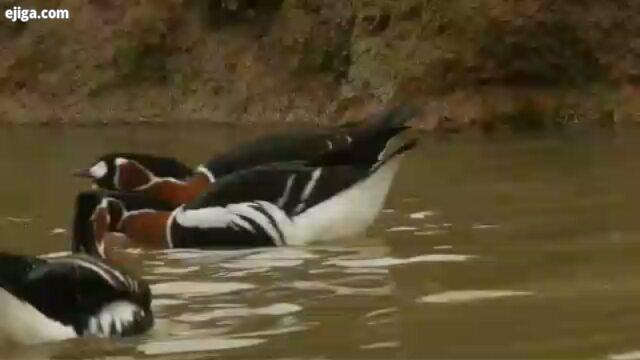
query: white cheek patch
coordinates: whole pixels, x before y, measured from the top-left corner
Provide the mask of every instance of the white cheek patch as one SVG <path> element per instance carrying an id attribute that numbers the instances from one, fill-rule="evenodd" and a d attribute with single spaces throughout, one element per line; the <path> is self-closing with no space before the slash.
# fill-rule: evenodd
<path id="1" fill-rule="evenodd" d="M 106 174 L 108 170 L 107 165 L 105 161 L 101 161 L 89 169 L 89 173 L 93 178 L 98 179 L 102 178 Z"/>

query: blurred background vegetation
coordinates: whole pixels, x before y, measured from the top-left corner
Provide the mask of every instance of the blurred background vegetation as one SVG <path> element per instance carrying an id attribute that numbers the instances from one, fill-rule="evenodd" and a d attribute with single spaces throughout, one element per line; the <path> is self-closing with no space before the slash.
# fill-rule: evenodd
<path id="1" fill-rule="evenodd" d="M 0 19 L 0 123 L 53 124 L 99 124 L 165 122 L 307 122 L 324 124 L 356 116 L 382 104 L 411 100 L 427 109 L 420 124 L 426 128 L 450 127 L 454 129 L 474 126 L 486 132 L 505 127 L 514 131 L 535 131 L 581 123 L 608 127 L 639 122 L 640 42 L 640 2 L 629 0 L 341 0 L 40 0 L 24 1 L 0 0 L 0 11 L 16 5 L 26 8 L 68 8 L 71 20 L 16 22 Z"/>

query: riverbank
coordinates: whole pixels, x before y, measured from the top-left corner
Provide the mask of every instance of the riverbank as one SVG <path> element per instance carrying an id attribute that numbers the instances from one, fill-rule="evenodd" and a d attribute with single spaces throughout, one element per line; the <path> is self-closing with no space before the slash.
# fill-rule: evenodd
<path id="1" fill-rule="evenodd" d="M 638 36 L 640 5 L 627 1 L 587 4 L 546 0 L 531 0 L 516 4 L 509 1 L 480 0 L 456 2 L 414 0 L 399 2 L 387 0 L 338 2 L 322 0 L 214 1 L 163 0 L 151 1 L 94 0 L 80 3 L 71 1 L 24 1 L 22 7 L 68 8 L 72 18 L 64 21 L 0 22 L 0 124 L 85 125 L 180 123 L 227 123 L 240 124 L 273 123 L 329 125 L 355 119 L 385 104 L 409 101 L 426 109 L 418 127 L 456 131 L 474 127 L 486 133 L 501 128 L 517 131 L 537 131 L 575 125 L 613 127 L 640 122 L 639 84 L 640 72 L 640 40 Z"/>

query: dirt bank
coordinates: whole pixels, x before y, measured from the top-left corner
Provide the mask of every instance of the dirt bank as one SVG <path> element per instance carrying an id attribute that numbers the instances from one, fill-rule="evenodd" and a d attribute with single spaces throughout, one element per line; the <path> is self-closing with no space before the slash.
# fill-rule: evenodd
<path id="1" fill-rule="evenodd" d="M 477 126 L 486 131 L 502 127 L 518 130 L 536 130 L 576 123 L 615 126 L 621 122 L 635 123 L 639 117 L 640 41 L 640 3 L 632 1 L 525 0 L 521 1 L 495 0 L 357 0 L 349 1 L 305 0 L 90 0 L 2 1 L 1 10 L 18 4 L 24 8 L 66 8 L 71 14 L 70 20 L 18 22 L 0 19 L 0 123 L 80 124 L 202 121 L 243 123 L 264 122 L 309 122 L 327 124 L 356 116 L 378 105 L 409 100 L 428 109 L 421 121 L 424 128 Z"/>

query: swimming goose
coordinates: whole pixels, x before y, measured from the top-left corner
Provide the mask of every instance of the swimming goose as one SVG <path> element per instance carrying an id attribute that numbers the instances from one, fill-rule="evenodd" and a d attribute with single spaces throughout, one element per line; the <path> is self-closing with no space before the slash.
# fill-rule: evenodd
<path id="1" fill-rule="evenodd" d="M 35 257 L 0 253 L 0 343 L 15 343 L 24 345 L 63 340 L 83 336 L 114 337 L 136 335 L 148 330 L 153 324 L 153 315 L 150 307 L 151 293 L 147 284 L 111 267 L 100 260 L 83 255 L 76 255 L 54 258 Z"/>
<path id="2" fill-rule="evenodd" d="M 293 161 L 307 161 L 335 148 L 347 147 L 360 137 L 366 137 L 376 133 L 385 133 L 390 128 L 403 130 L 408 127 L 404 124 L 415 115 L 414 109 L 404 106 L 399 106 L 374 114 L 361 124 L 330 130 L 300 131 L 269 135 L 257 139 L 215 156 L 192 172 L 188 166 L 173 158 L 165 158 L 149 155 L 129 153 L 115 153 L 104 155 L 88 168 L 74 173 L 78 176 L 90 178 L 96 186 L 105 189 L 140 193 L 172 204 L 176 207 L 190 202 L 206 189 L 208 185 L 227 175 L 254 167 L 271 163 Z"/>

